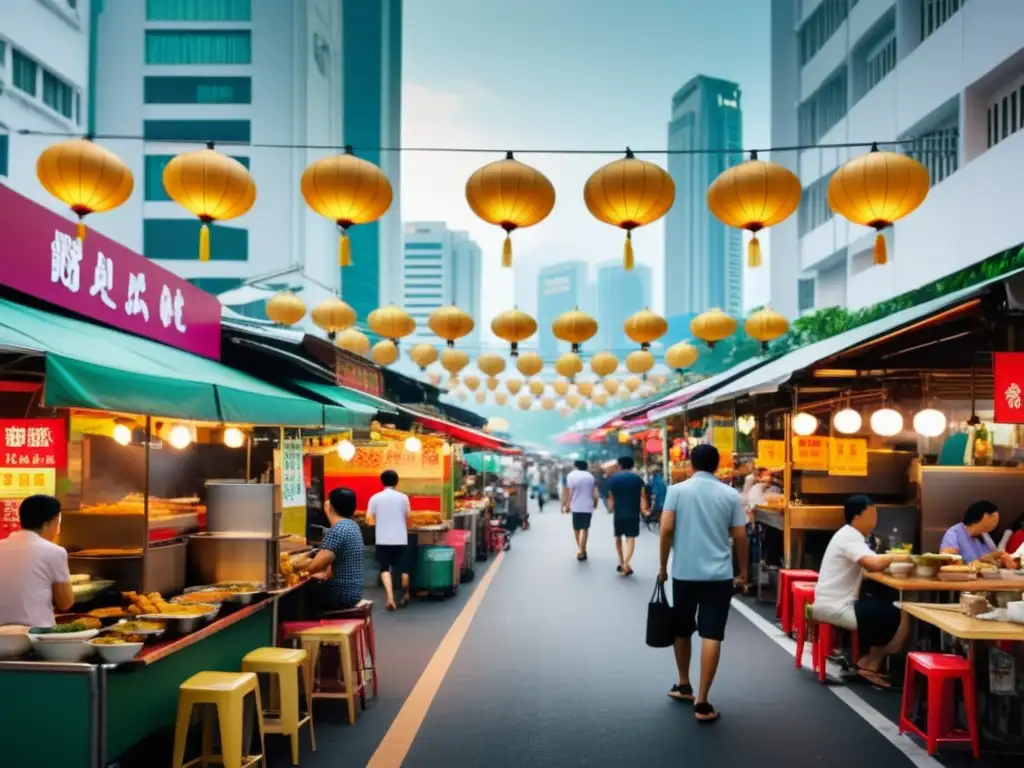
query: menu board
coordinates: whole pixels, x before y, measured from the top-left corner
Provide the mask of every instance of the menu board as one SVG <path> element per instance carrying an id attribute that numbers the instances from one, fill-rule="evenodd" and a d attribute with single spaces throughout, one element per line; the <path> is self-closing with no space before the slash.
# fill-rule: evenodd
<path id="1" fill-rule="evenodd" d="M 785 442 L 781 440 L 771 440 L 763 439 L 757 441 L 757 453 L 756 466 L 766 468 L 774 471 L 783 469 L 785 465 Z"/>
<path id="2" fill-rule="evenodd" d="M 56 495 L 56 469 L 65 467 L 67 462 L 67 442 L 65 438 L 65 422 L 61 419 L 5 419 L 0 421 L 0 519 L 0 539 L 6 538 L 9 534 L 20 529 L 19 507 L 22 500 L 35 494 Z"/>
<path id="3" fill-rule="evenodd" d="M 829 458 L 829 474 L 839 476 L 868 476 L 868 459 L 867 440 L 860 438 L 833 438 L 830 445 Z"/>
<path id="4" fill-rule="evenodd" d="M 727 426 L 716 424 L 712 428 L 712 443 L 717 449 L 723 458 L 727 453 L 731 455 L 733 453 L 735 444 L 735 428 L 732 426 Z"/>
<path id="5" fill-rule="evenodd" d="M 281 447 L 276 453 L 278 474 L 281 496 L 281 533 L 285 535 L 306 536 L 306 501 L 305 474 L 303 462 L 303 443 L 300 430 L 294 429 L 283 429 L 280 443 Z"/>
<path id="6" fill-rule="evenodd" d="M 829 438 L 820 436 L 795 436 L 792 441 L 793 449 L 793 465 L 795 469 L 818 471 L 829 470 Z"/>

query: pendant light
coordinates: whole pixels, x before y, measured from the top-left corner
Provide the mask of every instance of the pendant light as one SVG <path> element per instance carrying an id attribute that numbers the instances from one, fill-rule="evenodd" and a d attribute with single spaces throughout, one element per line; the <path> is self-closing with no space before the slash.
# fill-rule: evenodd
<path id="1" fill-rule="evenodd" d="M 818 427 L 818 419 L 810 413 L 804 412 L 799 412 L 793 416 L 792 423 L 792 429 L 795 434 L 799 436 L 809 436 L 814 434 Z"/>

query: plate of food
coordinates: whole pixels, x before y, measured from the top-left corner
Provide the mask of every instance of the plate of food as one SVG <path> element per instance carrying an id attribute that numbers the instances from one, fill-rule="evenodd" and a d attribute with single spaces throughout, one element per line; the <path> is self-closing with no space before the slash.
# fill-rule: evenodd
<path id="1" fill-rule="evenodd" d="M 134 659 L 144 647 L 144 636 L 116 633 L 111 633 L 93 639 L 88 642 L 106 663 L 115 664 L 123 663 Z"/>
<path id="2" fill-rule="evenodd" d="M 969 581 L 977 578 L 977 571 L 970 566 L 960 565 L 947 565 L 940 568 L 938 575 L 939 581 L 956 582 Z"/>
<path id="3" fill-rule="evenodd" d="M 110 629 L 114 633 L 141 637 L 144 638 L 156 638 L 162 635 L 166 630 L 164 624 L 156 621 L 146 621 L 134 619 L 133 620 L 123 621 Z"/>
<path id="4" fill-rule="evenodd" d="M 170 607 L 174 610 L 138 617 L 144 621 L 158 621 L 164 624 L 169 632 L 176 634 L 187 634 L 195 631 L 216 616 L 221 606 L 209 604 L 178 604 Z"/>

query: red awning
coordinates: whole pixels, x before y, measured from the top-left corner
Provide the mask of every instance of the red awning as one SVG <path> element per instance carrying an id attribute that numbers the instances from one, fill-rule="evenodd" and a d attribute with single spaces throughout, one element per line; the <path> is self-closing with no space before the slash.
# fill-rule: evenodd
<path id="1" fill-rule="evenodd" d="M 472 446 L 509 455 L 520 454 L 521 450 L 507 442 L 481 431 L 456 424 L 440 418 L 410 411 L 416 420 L 424 426 L 430 429 L 444 434 L 462 443 Z"/>

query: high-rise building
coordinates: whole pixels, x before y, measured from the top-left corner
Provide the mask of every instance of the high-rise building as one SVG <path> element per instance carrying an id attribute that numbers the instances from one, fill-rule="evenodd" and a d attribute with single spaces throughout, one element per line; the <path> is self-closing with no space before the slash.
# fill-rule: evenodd
<path id="1" fill-rule="evenodd" d="M 621 260 L 613 260 L 598 266 L 596 283 L 598 332 L 594 347 L 610 351 L 619 356 L 637 346 L 624 334 L 624 323 L 631 314 L 651 305 L 652 271 L 649 266 L 637 263 L 632 271 L 623 271 Z"/>
<path id="2" fill-rule="evenodd" d="M 452 294 L 452 303 L 469 313 L 475 322 L 474 329 L 462 342 L 473 351 L 480 346 L 481 339 L 485 338 L 482 326 L 481 301 L 482 279 L 482 250 L 478 244 L 469 238 L 469 233 L 462 231 L 451 232 L 453 285 Z"/>
<path id="3" fill-rule="evenodd" d="M 882 0 L 878 1 L 830 0 L 814 3 L 772 0 L 772 145 L 814 147 L 772 157 L 798 174 L 804 189 L 798 213 L 770 231 L 770 298 L 774 308 L 790 317 L 811 309 L 838 305 L 856 309 L 911 290 L 1024 242 L 1024 223 L 1010 190 L 1024 159 L 1024 43 L 1017 31 L 1024 22 L 1024 3 L 1007 0 Z M 887 231 L 888 264 L 873 265 L 874 230 L 850 224 L 830 211 L 826 191 L 833 170 L 867 149 L 827 149 L 820 145 L 876 141 L 886 150 L 907 152 L 927 166 L 933 185 L 922 207 Z M 883 144 L 895 140 L 907 142 L 901 146 Z"/>
<path id="4" fill-rule="evenodd" d="M 569 349 L 569 345 L 558 341 L 552 334 L 552 324 L 558 316 L 577 307 L 589 312 L 592 305 L 592 291 L 588 282 L 588 264 L 583 261 L 567 261 L 541 268 L 538 273 L 537 282 L 538 353 L 550 363 L 560 353 Z"/>
<path id="5" fill-rule="evenodd" d="M 742 233 L 721 223 L 706 207 L 706 189 L 722 171 L 742 160 L 742 116 L 739 86 L 735 83 L 701 75 L 694 78 L 677 91 L 672 100 L 671 117 L 668 127 L 668 148 L 675 151 L 720 149 L 736 151 L 668 155 L 668 170 L 676 185 L 676 202 L 665 218 L 665 293 L 664 314 L 668 316 L 696 314 L 716 306 L 734 316 L 742 314 L 743 306 L 743 284 Z"/>

